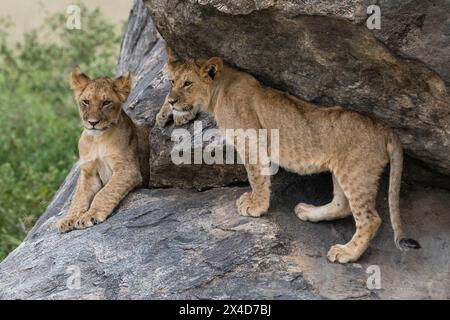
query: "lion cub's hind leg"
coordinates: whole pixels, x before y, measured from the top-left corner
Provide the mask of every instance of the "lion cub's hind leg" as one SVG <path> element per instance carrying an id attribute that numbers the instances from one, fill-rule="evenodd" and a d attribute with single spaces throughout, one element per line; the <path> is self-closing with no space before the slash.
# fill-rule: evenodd
<path id="1" fill-rule="evenodd" d="M 294 210 L 297 217 L 304 221 L 308 221 L 315 222 L 339 219 L 349 216 L 351 212 L 348 200 L 347 199 L 343 190 L 339 184 L 334 174 L 333 175 L 333 198 L 332 202 L 322 206 L 315 206 L 308 204 L 300 203 L 296 206 Z"/>
<path id="2" fill-rule="evenodd" d="M 327 255 L 328 259 L 332 262 L 346 263 L 355 261 L 364 253 L 368 246 L 370 241 L 375 235 L 381 224 L 381 220 L 375 208 L 378 182 L 378 175 L 366 173 L 364 174 L 357 174 L 353 172 L 351 181 L 347 181 L 341 177 L 339 181 L 345 193 L 349 200 L 350 207 L 354 217 L 356 225 L 356 231 L 352 238 L 347 244 L 343 245 L 338 244 L 331 247 Z"/>

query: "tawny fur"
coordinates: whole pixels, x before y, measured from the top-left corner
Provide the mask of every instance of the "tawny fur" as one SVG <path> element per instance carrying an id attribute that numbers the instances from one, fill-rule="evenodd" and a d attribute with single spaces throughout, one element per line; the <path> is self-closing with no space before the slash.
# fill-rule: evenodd
<path id="1" fill-rule="evenodd" d="M 355 112 L 336 107 L 318 107 L 295 97 L 287 93 L 264 86 L 251 75 L 231 68 L 217 58 L 182 61 L 168 48 L 169 59 L 167 66 L 172 85 L 171 90 L 161 111 L 157 118 L 160 125 L 166 124 L 170 110 L 195 113 L 200 110 L 212 113 L 220 129 L 279 129 L 279 166 L 300 174 L 311 174 L 326 171 L 332 171 L 334 188 L 334 197 L 331 203 L 319 207 L 301 203 L 295 207 L 295 213 L 301 220 L 314 222 L 342 218 L 353 214 L 356 224 L 356 233 L 346 245 L 333 245 L 327 255 L 330 261 L 344 263 L 355 261 L 362 255 L 379 228 L 381 221 L 375 206 L 379 178 L 386 163 L 391 162 L 389 202 L 391 217 L 396 242 L 400 249 L 402 243 L 409 243 L 412 247 L 419 246 L 415 241 L 403 238 L 399 208 L 399 195 L 402 166 L 402 151 L 399 139 L 391 129 L 380 122 Z M 243 194 L 237 201 L 238 212 L 243 215 L 257 217 L 267 212 L 270 198 L 270 177 L 261 175 L 261 164 L 249 165 L 245 164 L 252 192 Z M 247 159 L 246 150 L 238 150 L 242 159 Z"/>
<path id="2" fill-rule="evenodd" d="M 76 229 L 83 229 L 104 221 L 124 197 L 134 188 L 147 183 L 149 173 L 148 166 L 148 129 L 137 127 L 122 109 L 122 105 L 126 100 L 131 89 L 131 75 L 123 76 L 116 80 L 103 77 L 92 80 L 75 68 L 71 75 L 71 82 L 79 108 L 80 115 L 85 128 L 79 140 L 80 174 L 69 211 L 64 218 L 57 222 L 57 227 L 61 233 Z"/>

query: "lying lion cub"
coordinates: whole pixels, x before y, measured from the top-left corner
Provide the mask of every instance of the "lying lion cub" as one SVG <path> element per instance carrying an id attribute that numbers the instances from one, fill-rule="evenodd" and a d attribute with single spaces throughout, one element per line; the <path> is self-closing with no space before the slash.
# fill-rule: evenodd
<path id="1" fill-rule="evenodd" d="M 252 76 L 234 69 L 224 64 L 220 58 L 214 57 L 208 60 L 182 61 L 174 54 L 172 50 L 168 49 L 169 58 L 167 66 L 172 86 L 171 90 L 157 118 L 157 123 L 164 126 L 171 109 L 178 118 L 184 116 L 189 120 L 197 110 L 209 112 L 213 115 L 220 129 L 279 129 L 279 166 L 300 174 L 309 174 L 327 171 L 332 171 L 334 188 L 334 197 L 331 203 L 321 206 L 317 206 L 301 203 L 295 207 L 295 213 L 301 220 L 314 222 L 343 218 L 352 214 L 356 222 L 356 232 L 351 240 L 345 245 L 338 244 L 331 247 L 327 255 L 330 261 L 344 263 L 355 261 L 362 255 L 375 235 L 381 223 L 375 204 L 379 178 L 385 165 L 390 161 L 389 202 L 391 220 L 394 231 L 396 245 L 401 249 L 421 247 L 416 241 L 404 237 L 401 225 L 399 206 L 399 194 L 403 160 L 401 144 L 396 134 L 382 123 L 354 112 L 337 107 L 328 108 L 318 107 L 286 93 L 264 86 Z M 270 177 L 261 174 L 261 163 L 245 164 L 252 192 L 243 194 L 237 201 L 237 208 L 241 215 L 258 217 L 266 213 L 269 207 L 270 191 Z M 235 146 L 242 159 L 249 159 L 245 149 Z"/>
<path id="2" fill-rule="evenodd" d="M 104 76 L 93 80 L 75 68 L 71 74 L 71 82 L 79 108 L 80 115 L 82 119 L 84 130 L 79 141 L 80 169 L 80 174 L 77 185 L 68 214 L 61 220 L 57 222 L 57 227 L 61 233 L 76 229 L 86 228 L 104 221 L 118 204 L 132 189 L 145 183 L 148 178 L 147 143 L 148 136 L 146 129 L 136 127 L 122 109 L 122 104 L 126 101 L 131 89 L 131 75 L 123 76 L 114 81 Z"/>

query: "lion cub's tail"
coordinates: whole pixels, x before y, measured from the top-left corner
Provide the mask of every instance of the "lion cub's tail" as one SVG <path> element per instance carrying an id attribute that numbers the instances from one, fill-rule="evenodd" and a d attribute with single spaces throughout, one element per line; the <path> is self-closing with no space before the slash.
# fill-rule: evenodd
<path id="1" fill-rule="evenodd" d="M 410 238 L 406 238 L 403 233 L 400 215 L 399 201 L 400 195 L 400 189 L 402 172 L 403 162 L 403 154 L 400 141 L 397 135 L 393 133 L 391 133 L 388 140 L 387 149 L 390 159 L 389 197 L 389 208 L 391 221 L 394 232 L 396 246 L 402 251 L 411 248 L 417 249 L 421 248 L 420 244 L 415 240 Z"/>

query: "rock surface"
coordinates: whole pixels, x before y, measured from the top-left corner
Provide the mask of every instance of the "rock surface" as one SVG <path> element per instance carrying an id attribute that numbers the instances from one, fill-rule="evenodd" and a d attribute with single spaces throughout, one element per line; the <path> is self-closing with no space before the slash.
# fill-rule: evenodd
<path id="1" fill-rule="evenodd" d="M 268 294 L 288 298 L 315 298 L 319 296 L 307 290 L 309 286 L 299 272 L 286 272 L 278 262 L 261 273 L 254 273 L 265 258 L 270 260 L 279 259 L 277 248 L 282 245 L 277 236 L 277 227 L 266 221 L 257 221 L 230 214 L 233 210 L 232 201 L 240 189 L 219 189 L 203 193 L 186 190 L 140 190 L 128 196 L 116 214 L 95 229 L 71 232 L 60 236 L 54 229 L 55 213 L 61 211 L 59 202 L 52 205 L 22 245 L 11 254 L 0 266 L 0 299 L 113 299 L 218 298 L 265 298 Z M 80 287 L 69 285 L 73 269 L 80 272 Z M 61 190 L 60 196 L 68 200 L 72 190 L 71 177 L 68 181 L 69 187 Z M 277 288 L 266 290 L 263 283 L 272 281 L 277 281 Z"/>
<path id="2" fill-rule="evenodd" d="M 61 235 L 54 229 L 54 222 L 65 213 L 78 172 L 75 168 L 44 215 L 40 219 L 25 241 L 0 264 L 0 299 L 239 299 L 407 299 L 450 299 L 449 249 L 450 243 L 450 223 L 447 204 L 450 192 L 420 187 L 409 190 L 402 200 L 403 219 L 407 231 L 418 239 L 424 249 L 402 253 L 396 249 L 386 208 L 385 191 L 381 194 L 379 204 L 380 214 L 385 222 L 368 250 L 357 264 L 341 265 L 326 262 L 326 252 L 332 244 L 348 242 L 354 231 L 354 223 L 352 219 L 317 224 L 300 221 L 292 212 L 295 205 L 299 201 L 320 204 L 328 202 L 331 196 L 330 176 L 304 178 L 289 176 L 282 173 L 275 179 L 272 204 L 268 215 L 258 219 L 239 216 L 234 205 L 236 198 L 249 188 L 237 187 L 217 188 L 202 192 L 184 189 L 169 189 L 137 190 L 126 198 L 113 216 L 103 223 L 94 227 Z M 368 289 L 367 280 L 374 268 L 380 271 L 381 289 Z"/>
<path id="3" fill-rule="evenodd" d="M 433 169 L 448 176 L 450 172 L 450 101 L 444 80 L 448 71 L 448 45 L 450 37 L 448 26 L 448 11 L 443 10 L 446 4 L 439 0 L 435 6 L 429 4 L 418 5 L 424 1 L 407 1 L 408 7 L 401 1 L 381 1 L 382 18 L 386 16 L 386 27 L 376 32 L 368 29 L 361 18 L 361 9 L 367 7 L 366 1 L 345 1 L 342 7 L 339 1 L 314 1 L 307 4 L 303 1 L 246 1 L 238 2 L 226 0 L 185 1 L 173 0 L 145 0 L 159 31 L 167 42 L 183 57 L 193 57 L 219 55 L 227 62 L 254 75 L 264 83 L 290 92 L 309 101 L 324 105 L 338 105 L 376 116 L 386 122 L 398 132 L 407 153 Z M 411 10 L 423 7 L 428 8 L 423 19 L 424 27 L 420 36 L 407 33 L 410 47 L 394 39 L 399 26 L 403 24 L 410 26 Z M 430 49 L 422 49 L 423 39 L 433 42 L 433 55 L 430 55 Z M 431 22 L 437 14 L 444 25 L 434 29 Z M 416 60 L 398 56 L 399 51 Z M 426 36 L 431 30 L 435 33 L 432 39 Z M 389 51 L 388 46 L 398 50 Z M 397 27 L 388 30 L 388 26 L 393 26 Z M 410 14 L 403 16 L 403 11 Z"/>
<path id="4" fill-rule="evenodd" d="M 450 85 L 450 1 L 446 0 L 423 1 L 411 0 L 384 0 L 377 1 L 381 9 L 382 21 L 382 26 L 380 30 L 374 30 L 375 36 L 388 46 L 392 51 L 404 56 L 422 61 L 429 67 L 440 75 L 449 87 Z"/>
<path id="5" fill-rule="evenodd" d="M 356 23 L 363 21 L 366 17 L 366 9 L 369 1 L 365 0 L 323 0 L 303 1 L 293 0 L 295 1 L 259 0 L 243 0 L 239 1 L 231 0 L 202 0 L 196 2 L 200 5 L 207 6 L 211 6 L 224 13 L 235 15 L 244 15 L 249 14 L 255 11 L 271 9 L 279 11 L 288 16 L 305 15 L 309 15 L 330 16 L 335 18 L 344 19 Z"/>

